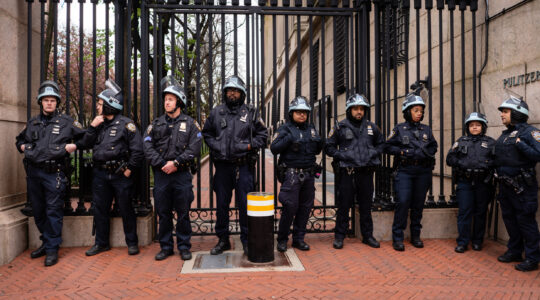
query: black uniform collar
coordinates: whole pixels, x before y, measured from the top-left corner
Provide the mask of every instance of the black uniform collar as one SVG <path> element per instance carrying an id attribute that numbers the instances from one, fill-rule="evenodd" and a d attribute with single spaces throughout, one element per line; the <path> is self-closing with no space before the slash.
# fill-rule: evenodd
<path id="1" fill-rule="evenodd" d="M 184 117 L 183 113 L 179 113 L 181 114 L 175 118 L 173 118 L 169 117 L 166 113 L 165 116 L 165 121 L 170 124 L 172 123 L 176 123 L 180 120 L 181 120 L 185 119 L 185 115 Z"/>
<path id="2" fill-rule="evenodd" d="M 302 123 L 298 123 L 294 121 L 291 120 L 287 123 L 289 123 L 291 127 L 292 126 L 299 128 L 301 130 L 302 130 L 306 129 L 308 125 L 308 121 L 306 119 L 306 121 Z"/>
<path id="3" fill-rule="evenodd" d="M 106 118 L 105 118 L 104 122 L 105 126 L 107 126 L 114 123 L 118 118 L 119 115 L 114 115 L 114 117 L 110 120 Z"/>
<path id="4" fill-rule="evenodd" d="M 409 127 L 414 128 L 422 129 L 421 128 L 421 123 L 419 122 L 406 121 L 406 123 Z"/>
<path id="5" fill-rule="evenodd" d="M 46 115 L 42 112 L 40 115 L 40 121 L 44 122 L 48 122 L 50 121 L 58 115 L 57 111 L 56 111 L 49 115 Z"/>

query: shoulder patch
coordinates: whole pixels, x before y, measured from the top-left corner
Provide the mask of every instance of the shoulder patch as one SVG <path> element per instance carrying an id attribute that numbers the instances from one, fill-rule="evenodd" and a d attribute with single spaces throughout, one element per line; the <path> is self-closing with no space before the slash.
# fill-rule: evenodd
<path id="1" fill-rule="evenodd" d="M 395 129 L 393 129 L 387 138 L 388 141 L 390 139 L 396 134 Z"/>
<path id="2" fill-rule="evenodd" d="M 260 117 L 259 116 L 259 121 L 262 125 L 262 126 L 266 127 L 264 120 Z"/>
<path id="3" fill-rule="evenodd" d="M 453 150 L 458 147 L 459 143 L 460 142 L 455 142 L 452 147 L 452 151 Z"/>
<path id="4" fill-rule="evenodd" d="M 335 126 L 333 127 L 332 127 L 328 134 L 328 138 L 329 138 L 334 134 L 335 130 Z"/>
<path id="5" fill-rule="evenodd" d="M 279 136 L 279 132 L 277 132 L 273 135 L 272 140 L 272 142 Z"/>
<path id="6" fill-rule="evenodd" d="M 131 132 L 136 132 L 136 127 L 134 123 L 130 122 L 126 124 L 126 128 Z"/>
<path id="7" fill-rule="evenodd" d="M 197 128 L 200 132 L 202 130 L 199 124 L 196 120 L 194 120 L 194 124 Z"/>
<path id="8" fill-rule="evenodd" d="M 540 131 L 536 130 L 532 131 L 531 130 L 531 134 L 534 139 L 538 142 L 540 142 Z"/>
<path id="9" fill-rule="evenodd" d="M 79 124 L 79 122 L 75 120 L 73 123 L 73 126 L 78 127 L 76 128 L 82 129 L 83 128 L 81 124 L 80 122 Z"/>
<path id="10" fill-rule="evenodd" d="M 151 133 L 153 126 L 151 125 L 149 125 L 146 131 L 146 134 L 149 135 Z"/>

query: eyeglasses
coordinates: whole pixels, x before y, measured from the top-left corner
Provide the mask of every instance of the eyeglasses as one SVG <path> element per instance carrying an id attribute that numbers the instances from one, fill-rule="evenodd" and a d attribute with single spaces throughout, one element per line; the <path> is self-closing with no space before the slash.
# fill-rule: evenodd
<path id="1" fill-rule="evenodd" d="M 238 89 L 234 88 L 228 88 L 226 91 L 226 93 L 236 93 L 240 94 L 242 92 Z"/>

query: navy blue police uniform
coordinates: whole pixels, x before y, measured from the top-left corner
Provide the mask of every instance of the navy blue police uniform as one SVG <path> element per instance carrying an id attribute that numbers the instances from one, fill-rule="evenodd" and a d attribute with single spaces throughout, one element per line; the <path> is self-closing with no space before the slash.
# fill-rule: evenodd
<path id="1" fill-rule="evenodd" d="M 286 245 L 290 231 L 291 224 L 293 225 L 292 238 L 293 242 L 293 246 L 304 244 L 304 238 L 306 231 L 306 227 L 312 207 L 313 208 L 315 193 L 315 178 L 317 170 L 316 163 L 316 155 L 320 153 L 323 145 L 322 141 L 313 124 L 305 123 L 297 123 L 291 120 L 278 128 L 270 148 L 274 155 L 280 155 L 279 162 L 285 173 L 283 179 L 279 194 L 279 200 L 283 207 L 280 219 L 277 239 L 278 245 L 282 243 Z"/>
<path id="2" fill-rule="evenodd" d="M 225 243 L 229 243 L 229 210 L 233 188 L 235 192 L 235 204 L 239 211 L 239 220 L 241 232 L 240 238 L 243 245 L 247 245 L 247 193 L 254 191 L 254 167 L 257 157 L 256 150 L 266 147 L 267 130 L 262 119 L 255 119 L 256 111 L 245 104 L 230 106 L 222 104 L 213 109 L 205 123 L 202 132 L 206 143 L 210 149 L 210 154 L 216 168 L 214 176 L 214 189 L 217 200 L 217 218 L 215 230 L 219 240 Z M 247 148 L 251 144 L 251 151 Z"/>
<path id="3" fill-rule="evenodd" d="M 24 162 L 27 175 L 27 191 L 29 200 L 31 204 L 36 225 L 41 235 L 40 238 L 43 242 L 43 247 L 47 255 L 57 253 L 62 240 L 62 230 L 64 210 L 64 201 L 69 178 L 65 175 L 69 173 L 70 163 L 70 157 L 65 149 L 65 145 L 74 141 L 78 148 L 82 147 L 79 140 L 86 134 L 80 123 L 73 120 L 70 116 L 59 113 L 49 115 L 41 114 L 30 119 L 24 129 L 16 138 L 17 151 L 21 152 L 21 146 L 25 144 L 24 155 Z M 95 134 L 91 129 L 89 134 Z"/>
<path id="4" fill-rule="evenodd" d="M 158 238 L 162 251 L 172 254 L 174 248 L 172 231 L 173 227 L 173 217 L 172 210 L 176 210 L 177 216 L 176 233 L 178 250 L 182 252 L 191 248 L 190 240 L 192 231 L 189 216 L 189 209 L 194 197 L 193 191 L 192 176 L 190 172 L 190 166 L 195 158 L 199 158 L 202 141 L 199 124 L 192 118 L 182 112 L 179 116 L 174 119 L 165 114 L 154 120 L 147 129 L 143 141 L 145 155 L 154 171 L 154 193 L 155 208 L 159 218 Z M 169 161 L 173 161 L 178 169 L 176 173 L 167 174 L 160 169 Z"/>
<path id="5" fill-rule="evenodd" d="M 540 235 L 536 218 L 536 214 L 538 207 L 537 195 L 538 191 L 538 185 L 535 168 L 536 164 L 540 159 L 540 130 L 526 123 L 519 123 L 507 127 L 496 141 L 495 150 L 495 162 L 499 183 L 499 192 L 497 197 L 501 205 L 502 217 L 509 235 L 507 256 L 511 259 L 520 260 L 524 250 L 527 264 L 533 267 L 537 268 L 540 261 Z M 500 261 L 509 262 L 504 260 L 499 257 Z"/>
<path id="6" fill-rule="evenodd" d="M 365 118 L 350 121 L 348 117 L 336 125 L 331 131 L 326 142 L 326 153 L 333 158 L 338 167 L 335 171 L 339 173 L 337 187 L 339 187 L 338 204 L 335 232 L 335 240 L 342 243 L 349 226 L 349 212 L 354 203 L 355 199 L 359 206 L 360 218 L 360 228 L 364 243 L 368 243 L 369 238 L 373 239 L 373 224 L 371 212 L 373 196 L 373 175 L 376 167 L 381 164 L 379 157 L 384 147 L 384 137 L 377 126 Z M 342 244 L 337 244 L 335 248 L 341 248 Z M 377 243 L 373 242 L 373 247 L 378 247 Z"/>
<path id="7" fill-rule="evenodd" d="M 110 218 L 110 213 L 113 197 L 118 205 L 123 224 L 126 244 L 130 246 L 138 246 L 136 217 L 130 197 L 130 193 L 133 187 L 133 179 L 125 176 L 123 172 L 127 169 L 133 171 L 140 167 L 144 158 L 141 136 L 136 126 L 132 120 L 122 115 L 115 115 L 112 120 L 107 119 L 95 129 L 97 133 L 95 141 L 88 146 L 93 146 L 93 194 L 96 235 L 95 245 L 102 248 L 109 248 Z"/>
<path id="8" fill-rule="evenodd" d="M 469 243 L 472 243 L 473 250 L 481 250 L 482 245 L 486 228 L 487 208 L 494 196 L 493 175 L 494 153 L 495 140 L 483 133 L 478 135 L 473 135 L 469 134 L 461 137 L 457 140 L 449 151 L 446 160 L 447 165 L 453 167 L 454 175 L 457 183 L 456 192 L 456 197 L 459 208 L 457 220 L 458 234 L 456 252 L 464 252 L 467 248 Z"/>
<path id="9" fill-rule="evenodd" d="M 420 237 L 422 227 L 421 222 L 423 210 L 426 194 L 431 185 L 432 179 L 432 171 L 434 164 L 434 156 L 437 151 L 438 145 L 434 138 L 430 126 L 419 123 L 408 121 L 399 124 L 393 129 L 386 142 L 385 152 L 394 156 L 397 161 L 397 168 L 394 183 L 394 188 L 396 196 L 395 202 L 395 211 L 392 229 L 392 235 L 393 241 L 402 244 L 404 237 L 404 233 L 407 223 L 407 216 L 410 208 L 410 228 L 411 240 L 414 246 L 423 247 Z"/>

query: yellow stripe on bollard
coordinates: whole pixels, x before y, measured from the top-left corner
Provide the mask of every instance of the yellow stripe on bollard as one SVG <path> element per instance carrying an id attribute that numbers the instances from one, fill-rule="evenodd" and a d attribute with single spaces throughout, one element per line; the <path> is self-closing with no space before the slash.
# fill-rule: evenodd
<path id="1" fill-rule="evenodd" d="M 248 216 L 261 217 L 270 216 L 274 216 L 274 195 L 270 193 L 261 192 L 257 193 L 249 193 L 247 196 L 247 212 Z"/>
<path id="2" fill-rule="evenodd" d="M 247 208 L 248 211 L 272 211 L 273 214 L 274 206 L 272 205 L 262 206 L 258 206 L 248 205 Z"/>

